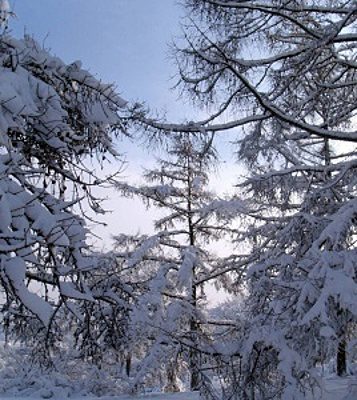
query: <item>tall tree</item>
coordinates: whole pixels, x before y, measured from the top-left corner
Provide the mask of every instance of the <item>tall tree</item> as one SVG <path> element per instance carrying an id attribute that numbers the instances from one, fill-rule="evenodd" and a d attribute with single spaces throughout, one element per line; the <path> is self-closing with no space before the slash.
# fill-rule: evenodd
<path id="1" fill-rule="evenodd" d="M 83 277 L 83 272 L 89 268 L 92 260 L 85 255 L 87 231 L 83 214 L 85 208 L 102 213 L 98 199 L 90 193 L 92 188 L 111 178 L 96 176 L 95 169 L 87 161 L 89 157 L 96 157 L 99 166 L 108 155 L 118 156 L 113 146 L 113 136 L 125 132 L 125 103 L 115 92 L 112 86 L 101 83 L 82 67 L 79 61 L 68 65 L 42 48 L 30 36 L 18 41 L 5 32 L 0 37 L 0 223 L 0 280 L 5 302 L 2 307 L 2 314 L 6 324 L 14 323 L 21 330 L 26 329 L 26 334 L 38 335 L 42 332 L 47 332 L 45 337 L 49 338 L 49 332 L 56 332 L 56 314 L 69 298 L 85 299 L 93 301 Z M 8 10 L 3 7 L 1 17 L 6 20 Z"/>
<path id="2" fill-rule="evenodd" d="M 246 210 L 239 210 L 246 216 L 247 232 L 238 234 L 241 241 L 247 240 L 251 253 L 244 264 L 236 264 L 236 269 L 243 267 L 249 291 L 247 309 L 252 317 L 241 342 L 244 382 L 236 382 L 235 390 L 248 398 L 260 391 L 262 396 L 294 398 L 298 386 L 313 376 L 313 365 L 320 356 L 327 336 L 339 347 L 338 372 L 343 373 L 345 369 L 344 347 L 346 335 L 356 321 L 356 210 L 356 150 L 353 146 L 357 139 L 354 122 L 357 101 L 356 78 L 356 56 L 357 38 L 355 32 L 357 6 L 355 1 L 292 1 L 278 0 L 274 1 L 186 0 L 190 18 L 186 30 L 187 47 L 176 48 L 181 87 L 197 104 L 209 106 L 211 116 L 205 120 L 186 125 L 159 123 L 142 115 L 142 121 L 154 129 L 187 132 L 205 130 L 209 132 L 227 131 L 240 126 L 238 156 L 250 167 L 251 175 L 242 186 L 246 199 Z M 342 141 L 349 145 L 346 151 L 342 145 Z M 268 362 L 273 370 L 266 368 Z"/>
<path id="3" fill-rule="evenodd" d="M 118 187 L 124 194 L 138 196 L 146 202 L 159 208 L 162 212 L 162 217 L 155 222 L 156 234 L 152 236 L 145 236 L 137 241 L 136 248 L 127 255 L 127 267 L 145 272 L 148 286 L 139 300 L 134 319 L 150 327 L 150 334 L 144 334 L 151 339 L 153 345 L 148 353 L 150 367 L 154 365 L 152 359 L 154 353 L 159 358 L 155 363 L 177 357 L 177 351 L 184 352 L 190 374 L 190 388 L 197 391 L 202 385 L 201 357 L 200 352 L 208 346 L 204 327 L 206 323 L 204 307 L 205 302 L 204 287 L 208 281 L 213 280 L 215 269 L 219 264 L 219 260 L 207 244 L 215 242 L 223 235 L 231 230 L 225 221 L 217 219 L 218 199 L 207 189 L 208 173 L 215 159 L 215 151 L 212 143 L 213 137 L 188 133 L 172 135 L 169 139 L 167 157 L 159 160 L 159 166 L 146 172 L 145 179 L 149 184 L 140 186 L 119 185 Z M 140 370 L 142 374 L 147 372 L 145 360 Z M 127 238 L 120 236 L 118 243 L 126 243 Z"/>

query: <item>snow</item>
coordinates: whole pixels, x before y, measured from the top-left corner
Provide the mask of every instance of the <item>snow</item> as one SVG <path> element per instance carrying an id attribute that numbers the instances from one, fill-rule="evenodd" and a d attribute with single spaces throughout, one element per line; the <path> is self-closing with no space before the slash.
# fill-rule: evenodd
<path id="1" fill-rule="evenodd" d="M 128 395 L 122 396 L 117 397 L 107 396 L 96 398 L 85 397 L 86 400 L 199 400 L 199 393 L 176 393 L 172 394 L 160 393 L 154 393 L 156 394 L 151 394 L 139 396 L 132 396 Z M 5 400 L 25 400 L 30 399 L 25 397 L 1 397 L 0 395 L 0 399 Z M 41 400 L 47 397 L 32 397 L 31 396 L 31 400 Z M 83 398 L 81 396 L 78 400 Z M 45 392 L 44 395 L 45 396 Z"/>
<path id="2" fill-rule="evenodd" d="M 109 398 L 103 398 L 100 400 L 137 400 L 141 399 L 144 400 L 199 400 L 199 394 L 197 393 L 177 393 L 171 394 L 159 393 L 155 393 L 157 394 L 152 394 L 140 396 L 132 397 L 134 396 L 122 396 L 113 398 L 107 397 Z"/>
<path id="3" fill-rule="evenodd" d="M 52 314 L 52 307 L 44 300 L 40 297 L 29 291 L 25 285 L 25 281 L 26 265 L 23 259 L 19 257 L 15 257 L 10 259 L 6 262 L 4 266 L 4 270 L 18 296 L 24 305 L 36 315 L 37 315 L 42 322 L 47 326 L 49 324 Z"/>
<path id="4" fill-rule="evenodd" d="M 5 27 L 7 23 L 9 16 L 11 12 L 10 4 L 9 4 L 8 0 L 1 0 L 0 3 L 0 27 Z"/>
<path id="5" fill-rule="evenodd" d="M 197 252 L 195 248 L 196 247 L 190 246 L 182 251 L 182 263 L 179 269 L 178 274 L 178 285 L 181 289 L 182 288 L 189 284 L 193 276 L 194 271 L 193 273 L 195 267 L 197 263 Z"/>
<path id="6" fill-rule="evenodd" d="M 94 300 L 93 296 L 89 293 L 83 293 L 76 289 L 73 283 L 69 282 L 60 282 L 59 287 L 60 285 L 60 291 L 62 295 L 73 299 L 84 300 L 90 301 L 94 301 Z"/>
<path id="7" fill-rule="evenodd" d="M 221 274 L 213 269 L 220 260 L 197 246 L 184 247 L 177 237 L 188 236 L 190 244 L 201 233 L 208 242 L 228 231 L 227 224 L 239 214 L 258 219 L 257 225 L 247 221 L 247 233 L 231 229 L 229 231 L 254 242 L 252 257 L 242 256 L 244 266 L 253 264 L 255 274 L 246 274 L 254 318 L 250 322 L 253 328 L 243 332 L 239 352 L 243 351 L 240 364 L 248 366 L 256 343 L 265 345 L 269 357 L 270 347 L 277 352 L 274 368 L 281 375 L 283 399 L 297 399 L 295 370 L 305 372 L 304 358 L 318 356 L 319 336 L 338 341 L 337 329 L 346 326 L 346 322 L 336 318 L 336 329 L 332 317 L 336 316 L 328 310 L 333 299 L 337 305 L 337 317 L 341 311 L 348 311 L 352 321 L 356 321 L 357 286 L 355 281 L 356 250 L 345 245 L 353 230 L 357 213 L 357 199 L 352 199 L 354 181 L 346 172 L 353 171 L 350 164 L 331 181 L 330 169 L 298 163 L 307 161 L 284 153 L 294 153 L 295 147 L 277 143 L 279 152 L 287 161 L 286 166 L 296 163 L 295 167 L 252 176 L 245 185 L 253 199 L 216 199 L 205 188 L 204 154 L 211 142 L 195 151 L 189 142 L 181 141 L 170 152 L 179 157 L 173 161 L 161 161 L 160 169 L 149 172 L 148 181 L 158 183 L 154 186 L 132 187 L 126 184 L 117 184 L 123 195 L 137 195 L 171 213 L 155 223 L 159 231 L 155 236 L 131 239 L 137 246 L 128 253 L 123 269 L 138 281 L 144 277 L 148 282 L 138 284 L 139 300 L 128 303 L 114 290 L 121 277 L 95 288 L 102 296 L 95 294 L 95 300 L 113 300 L 115 306 L 124 306 L 125 318 L 130 317 L 134 335 L 146 324 L 150 328 L 137 335 L 143 360 L 137 360 L 140 368 L 133 387 L 146 384 L 147 371 L 161 368 L 169 381 L 169 365 L 182 356 L 176 351 L 177 343 L 183 348 L 189 337 L 192 349 L 199 332 L 186 322 L 202 323 L 199 304 L 193 290 Z M 102 83 L 82 68 L 81 61 L 66 65 L 56 57 L 53 57 L 28 37 L 20 42 L 3 35 L 0 55 L 0 143 L 3 153 L 0 158 L 0 273 L 10 304 L 25 306 L 18 309 L 22 314 L 25 307 L 46 326 L 61 313 L 54 313 L 51 305 L 27 286 L 27 279 L 42 281 L 42 287 L 57 284 L 58 293 L 69 300 L 68 307 L 78 317 L 79 328 L 83 319 L 76 300 L 95 301 L 85 283 L 75 278 L 90 265 L 84 255 L 86 233 L 84 221 L 70 211 L 72 208 L 57 197 L 55 187 L 51 196 L 47 190 L 47 179 L 55 186 L 58 176 L 79 186 L 82 167 L 77 168 L 65 160 L 80 160 L 83 154 L 93 153 L 93 145 L 116 156 L 109 127 L 122 126 L 118 111 L 126 106 L 126 102 L 117 95 L 113 86 Z M 266 98 L 238 70 L 237 77 L 258 101 L 257 113 L 261 105 L 272 116 L 281 120 L 276 124 L 277 135 L 268 140 L 275 141 L 285 122 L 324 138 L 355 139 L 356 132 L 328 131 L 321 126 L 308 125 L 305 121 L 284 114 L 268 95 Z M 15 398 L 63 398 L 67 393 L 52 377 L 42 379 L 42 375 L 33 372 L 33 382 L 15 374 L 14 380 L 5 376 L 9 386 L 0 385 L 0 391 L 20 396 Z M 308 394 L 306 400 L 321 399 L 325 400 L 352 400 L 357 398 L 357 378 L 323 378 L 320 392 Z M 301 212 L 292 214 L 298 207 L 291 203 L 291 213 L 285 209 L 285 201 L 292 200 L 286 188 L 297 182 L 293 192 L 303 197 L 305 188 L 295 176 L 304 171 L 326 173 L 324 179 L 316 178 L 316 190 L 312 185 L 307 191 L 312 191 L 300 205 Z M 198 393 L 153 393 L 139 396 L 97 397 L 103 400 L 198 400 Z M 84 392 L 76 391 L 72 398 L 82 395 L 126 393 L 117 377 L 109 381 L 110 386 L 100 385 L 103 391 L 86 389 L 93 380 L 84 374 Z M 95 328 L 112 315 L 112 309 L 99 303 L 100 312 L 88 316 Z M 212 342 L 222 356 L 236 354 L 231 348 L 236 345 L 236 338 L 229 342 Z M 0 27 L 5 29 L 11 9 L 7 0 L 0 0 Z M 342 201 L 334 202 L 324 194 L 328 187 L 335 188 Z M 253 206 L 259 199 L 279 200 L 277 205 L 263 204 L 261 209 Z M 253 145 L 241 158 L 249 160 L 252 157 L 260 158 Z M 197 366 L 195 351 L 190 351 L 191 374 Z M 222 275 L 222 285 L 233 292 L 229 279 Z M 278 196 L 271 182 L 277 181 L 282 188 Z M 100 213 L 102 210 L 93 199 L 92 210 Z M 251 116 L 245 121 L 262 120 L 262 116 Z M 265 383 L 258 371 L 256 383 Z M 137 307 L 129 317 L 126 317 L 127 310 Z M 273 372 L 269 379 L 280 384 Z M 112 391 L 113 382 L 119 384 L 118 390 Z M 177 230 L 188 218 L 189 225 Z M 106 374 L 98 374 L 101 385 Z M 290 299 L 289 290 L 299 293 Z M 201 131 L 200 124 L 188 124 Z M 261 299 L 269 299 L 262 308 Z M 312 326 L 316 338 L 308 332 Z M 330 205 L 324 209 L 322 199 Z M 300 233 L 308 233 L 303 241 Z M 339 171 L 335 163 L 333 174 Z M 276 208 L 282 213 L 275 217 Z M 26 146 L 36 144 L 30 151 Z M 38 187 L 43 177 L 43 188 Z M 73 204 L 82 199 L 73 198 Z M 209 223 L 218 221 L 216 227 Z M 259 165 L 252 166 L 259 172 Z M 17 385 L 23 385 L 19 393 Z"/>
<path id="8" fill-rule="evenodd" d="M 353 400 L 357 399 L 357 379 L 353 377 L 343 378 L 330 377 L 325 379 L 323 383 L 324 390 L 322 394 L 315 393 L 315 395 L 306 400 L 315 400 L 319 399 L 328 400 Z M 198 393 L 187 393 L 175 393 L 171 394 L 161 393 L 156 393 L 137 396 L 128 395 L 118 396 L 88 397 L 85 397 L 86 400 L 199 400 L 200 398 Z M 0 393 L 0 400 L 41 400 L 46 397 L 44 392 L 42 397 L 7 397 L 9 396 L 2 397 Z M 83 397 L 74 397 L 73 400 L 83 399 Z"/>
<path id="9" fill-rule="evenodd" d="M 1 0 L 0 5 L 0 11 L 5 12 L 10 12 L 10 6 L 8 0 Z"/>
<path id="10" fill-rule="evenodd" d="M 342 379 L 335 377 L 325 378 L 324 385 L 324 393 L 321 398 L 324 400 L 353 400 L 357 399 L 357 377 L 350 377 Z"/>

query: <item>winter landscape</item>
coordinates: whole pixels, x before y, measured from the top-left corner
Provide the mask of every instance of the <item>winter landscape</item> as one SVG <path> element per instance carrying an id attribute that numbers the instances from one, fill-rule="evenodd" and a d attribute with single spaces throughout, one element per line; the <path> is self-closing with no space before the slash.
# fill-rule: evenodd
<path id="1" fill-rule="evenodd" d="M 203 400 L 357 400 L 357 1 L 353 0 L 110 0 L 44 0 L 22 1 L 0 0 L 0 399 Z"/>

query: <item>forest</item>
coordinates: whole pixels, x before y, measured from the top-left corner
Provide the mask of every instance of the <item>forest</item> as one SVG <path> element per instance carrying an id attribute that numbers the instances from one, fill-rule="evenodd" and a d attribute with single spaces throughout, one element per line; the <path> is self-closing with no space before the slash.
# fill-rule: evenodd
<path id="1" fill-rule="evenodd" d="M 198 112 L 195 120 L 173 120 L 157 110 L 155 105 L 123 98 L 114 84 L 107 84 L 78 61 L 68 64 L 30 35 L 14 36 L 10 28 L 14 14 L 9 0 L 0 1 L 0 398 L 77 398 L 86 396 L 117 399 L 220 400 L 353 400 L 357 396 L 357 0 L 181 0 L 183 36 L 169 47 L 177 74 L 175 89 Z M 134 216 L 138 202 L 154 212 L 153 231 L 128 234 L 119 221 L 108 251 L 93 246 L 91 239 L 107 208 L 98 192 L 129 201 Z M 154 162 L 143 171 L 139 182 L 125 173 L 124 160 L 125 142 L 134 147 L 144 147 Z M 236 185 L 227 184 L 224 192 L 216 191 L 211 177 L 222 167 L 222 151 L 234 153 Z"/>

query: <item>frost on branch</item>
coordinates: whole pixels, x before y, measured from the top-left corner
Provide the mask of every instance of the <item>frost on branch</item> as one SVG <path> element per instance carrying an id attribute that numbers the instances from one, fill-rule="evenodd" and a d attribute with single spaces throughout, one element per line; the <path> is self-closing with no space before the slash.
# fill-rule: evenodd
<path id="1" fill-rule="evenodd" d="M 1 0 L 0 3 L 0 28 L 5 28 L 7 27 L 9 18 L 11 15 L 12 14 L 10 5 L 8 1 L 9 0 Z"/>
<path id="2" fill-rule="evenodd" d="M 241 285 L 247 296 L 242 307 L 244 318 L 238 316 L 234 339 L 236 351 L 230 354 L 238 361 L 224 377 L 228 379 L 227 397 L 292 399 L 300 397 L 299 392 L 316 383 L 316 366 L 335 357 L 339 376 L 347 372 L 346 347 L 356 332 L 356 214 L 355 209 L 356 187 L 356 127 L 355 120 L 357 99 L 356 82 L 356 2 L 352 0 L 259 1 L 186 0 L 190 16 L 185 30 L 187 44 L 174 49 L 180 75 L 178 83 L 189 99 L 207 110 L 209 118 L 198 123 L 181 125 L 147 122 L 158 129 L 191 132 L 203 128 L 208 132 L 232 133 L 232 128 L 238 128 L 237 155 L 248 168 L 248 176 L 239 187 L 242 204 L 238 209 L 243 216 L 241 227 L 236 230 L 235 242 L 246 249 L 247 257 L 234 258 L 232 263 L 243 270 L 236 285 Z M 220 209 L 229 219 L 229 202 Z M 232 362 L 222 354 L 223 362 Z M 340 140 L 347 144 L 343 150 Z"/>
<path id="3" fill-rule="evenodd" d="M 150 206 L 159 208 L 162 214 L 155 222 L 156 234 L 149 236 L 126 237 L 122 235 L 116 238 L 117 255 L 125 260 L 124 267 L 131 276 L 133 282 L 142 284 L 140 293 L 130 315 L 130 324 L 135 333 L 133 335 L 142 345 L 141 361 L 134 380 L 138 385 L 160 371 L 163 364 L 172 380 L 167 386 L 176 387 L 176 378 L 189 376 L 190 388 L 194 389 L 212 387 L 201 362 L 204 357 L 201 352 L 211 352 L 207 318 L 205 290 L 208 282 L 217 282 L 224 273 L 226 266 L 225 260 L 219 258 L 212 249 L 218 240 L 231 232 L 231 222 L 240 210 L 244 208 L 243 203 L 237 200 L 227 201 L 219 199 L 208 187 L 208 180 L 210 169 L 216 160 L 212 139 L 204 134 L 183 134 L 173 134 L 167 139 L 168 149 L 166 156 L 158 160 L 158 165 L 145 172 L 145 185 L 135 186 L 120 182 L 116 187 L 124 196 L 137 196 Z"/>
<path id="4" fill-rule="evenodd" d="M 28 36 L 21 40 L 17 40 L 8 36 L 2 36 L 0 44 L 1 77 L 0 90 L 0 102 L 1 110 L 0 129 L 2 133 L 2 144 L 7 147 L 11 146 L 17 148 L 28 158 L 35 157 L 40 164 L 63 163 L 70 161 L 73 157 L 97 152 L 98 150 L 116 154 L 113 147 L 111 133 L 123 130 L 123 119 L 119 118 L 118 111 L 127 104 L 115 92 L 112 86 L 103 84 L 81 67 L 81 63 L 77 61 L 69 65 L 64 64 L 60 59 L 51 55 Z"/>
<path id="5" fill-rule="evenodd" d="M 90 188 L 102 181 L 86 164 L 86 158 L 95 156 L 100 164 L 109 155 L 117 157 L 113 142 L 113 135 L 125 133 L 125 101 L 118 96 L 112 86 L 104 84 L 84 69 L 79 61 L 68 65 L 42 48 L 30 37 L 19 40 L 4 34 L 0 38 L 0 265 L 0 279 L 6 298 L 2 311 L 7 325 L 22 319 L 29 325 L 54 329 L 54 320 L 60 306 L 65 305 L 69 299 L 93 301 L 93 296 L 87 291 L 82 272 L 94 267 L 93 260 L 86 255 L 86 231 L 84 218 L 76 214 L 85 200 L 94 211 L 100 211 L 98 201 L 92 194 Z M 6 7 L 7 2 L 1 1 L 1 17 L 8 11 Z"/>

